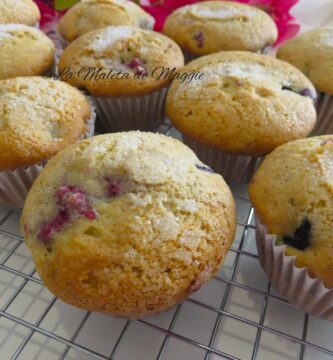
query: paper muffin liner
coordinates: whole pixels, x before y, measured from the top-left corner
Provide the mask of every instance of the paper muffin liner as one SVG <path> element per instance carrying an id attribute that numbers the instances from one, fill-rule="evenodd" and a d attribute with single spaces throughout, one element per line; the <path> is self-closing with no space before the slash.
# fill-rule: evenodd
<path id="1" fill-rule="evenodd" d="M 266 273 L 273 286 L 278 290 L 280 294 L 296 307 L 315 317 L 327 320 L 333 320 L 333 289 L 329 289 L 325 287 L 322 280 L 310 278 L 307 267 L 300 268 L 295 266 L 295 257 L 285 255 L 286 245 L 276 245 L 277 236 L 268 234 L 266 228 L 261 222 L 256 213 L 256 240 L 260 264 Z"/>
<path id="2" fill-rule="evenodd" d="M 88 121 L 87 122 L 87 126 L 88 128 L 86 133 L 83 138 L 88 138 L 94 136 L 95 126 L 96 119 L 97 115 L 96 114 L 96 110 L 92 100 L 91 97 L 87 96 L 86 97 L 90 106 L 90 117 Z"/>
<path id="3" fill-rule="evenodd" d="M 64 49 L 69 45 L 69 41 L 65 40 L 60 33 L 56 30 L 56 35 L 63 49 Z"/>
<path id="4" fill-rule="evenodd" d="M 44 159 L 41 163 L 32 165 L 27 167 L 19 167 L 13 170 L 6 170 L 0 171 L 0 204 L 4 205 L 11 208 L 22 208 L 26 197 L 34 181 L 48 161 Z M 91 111 L 91 115 L 87 123 L 88 128 L 82 139 L 90 137 L 94 135 L 94 128 L 96 116 L 94 107 L 90 101 Z"/>
<path id="5" fill-rule="evenodd" d="M 136 130 L 147 131 L 156 130 L 161 125 L 165 118 L 165 103 L 167 92 L 167 87 L 165 87 L 148 95 L 129 97 L 90 97 L 93 99 L 98 119 L 102 124 L 106 131 L 112 132 Z"/>
<path id="6" fill-rule="evenodd" d="M 318 97 L 315 104 L 317 112 L 317 121 L 314 129 L 311 135 L 316 135 L 333 134 L 333 96 L 323 93 L 318 93 Z"/>
<path id="7" fill-rule="evenodd" d="M 217 173 L 221 174 L 224 179 L 227 183 L 241 183 L 245 184 L 250 182 L 256 170 L 259 166 L 263 159 L 263 157 L 256 157 L 236 155 L 226 153 L 226 152 L 214 149 L 199 143 L 192 139 L 184 135 L 183 136 L 184 143 L 192 149 L 203 163 L 207 165 Z"/>
<path id="8" fill-rule="evenodd" d="M 34 165 L 27 167 L 19 167 L 14 170 L 10 170 L 0 171 L 0 203 L 11 208 L 22 208 L 26 197 L 34 181 L 42 170 L 45 164 L 41 163 L 41 164 Z"/>
<path id="9" fill-rule="evenodd" d="M 193 54 L 184 49 L 182 49 L 184 57 L 185 64 L 186 64 L 200 57 L 200 56 Z"/>

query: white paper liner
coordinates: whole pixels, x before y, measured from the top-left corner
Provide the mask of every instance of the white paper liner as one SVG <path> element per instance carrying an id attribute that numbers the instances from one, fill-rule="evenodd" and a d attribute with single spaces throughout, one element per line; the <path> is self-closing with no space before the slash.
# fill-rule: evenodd
<path id="1" fill-rule="evenodd" d="M 64 50 L 69 44 L 69 41 L 65 40 L 60 33 L 56 30 L 56 35 L 60 43 Z"/>
<path id="2" fill-rule="evenodd" d="M 89 103 L 90 107 L 90 117 L 88 121 L 87 120 L 87 125 L 88 129 L 85 135 L 84 134 L 84 138 L 88 138 L 94 136 L 95 126 L 96 119 L 97 115 L 96 114 L 96 110 L 92 100 L 91 97 L 90 97 L 86 95 L 86 97 Z"/>
<path id="3" fill-rule="evenodd" d="M 261 223 L 259 218 L 256 213 L 256 240 L 260 263 L 274 287 L 278 290 L 283 297 L 287 299 L 290 303 L 311 315 L 326 320 L 333 320 L 333 289 L 329 289 L 325 287 L 322 280 L 318 279 L 314 279 L 309 276 L 307 268 L 299 268 L 295 266 L 295 257 L 285 255 L 286 245 L 276 245 L 277 236 L 268 234 L 265 226 Z"/>
<path id="4" fill-rule="evenodd" d="M 8 170 L 0 171 L 0 203 L 11 208 L 22 208 L 26 197 L 33 183 L 47 162 L 47 160 L 45 160 L 39 164 L 32 165 L 28 167 L 19 167 L 13 170 Z M 88 138 L 94 135 L 94 131 L 96 115 L 94 106 L 92 104 L 90 99 L 88 98 L 91 110 L 91 114 L 90 118 L 87 122 L 88 130 L 81 139 Z"/>
<path id="5" fill-rule="evenodd" d="M 257 157 L 245 156 L 229 154 L 223 151 L 213 149 L 205 145 L 201 144 L 190 138 L 184 135 L 183 136 L 183 140 L 185 144 L 191 148 L 202 162 L 210 167 L 217 173 L 221 174 L 224 179 L 227 183 L 235 183 L 239 184 L 241 183 L 245 184 L 250 182 L 256 170 L 259 166 L 263 159 L 263 157 Z"/>
<path id="6" fill-rule="evenodd" d="M 161 125 L 165 118 L 165 103 L 167 92 L 167 87 L 165 87 L 148 95 L 132 97 L 91 97 L 94 102 L 98 119 L 102 124 L 106 131 L 112 132 L 136 130 L 147 131 L 156 130 Z"/>
<path id="7" fill-rule="evenodd" d="M 333 96 L 323 93 L 318 93 L 318 97 L 315 104 L 317 112 L 317 121 L 314 129 L 311 135 L 333 134 Z"/>
<path id="8" fill-rule="evenodd" d="M 34 181 L 42 170 L 45 164 L 39 164 L 26 167 L 19 167 L 14 170 L 10 170 L 0 171 L 0 203 L 9 207 L 14 208 L 22 208 L 26 197 Z"/>

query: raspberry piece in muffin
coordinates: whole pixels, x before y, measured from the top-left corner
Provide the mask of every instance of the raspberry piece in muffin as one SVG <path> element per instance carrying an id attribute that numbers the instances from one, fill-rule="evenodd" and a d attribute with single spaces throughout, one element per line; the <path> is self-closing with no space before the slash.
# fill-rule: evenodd
<path id="1" fill-rule="evenodd" d="M 122 132 L 93 137 L 66 149 L 53 158 L 34 184 L 26 202 L 22 217 L 22 229 L 29 228 L 24 233 L 26 243 L 32 251 L 37 270 L 47 287 L 56 295 L 68 303 L 83 308 L 129 318 L 138 318 L 163 311 L 178 303 L 193 292 L 198 290 L 217 273 L 234 238 L 236 223 L 235 205 L 230 191 L 220 175 L 196 169 L 195 165 L 201 163 L 192 151 L 180 142 L 172 138 L 152 133 Z M 42 246 L 38 236 L 39 227 L 45 218 L 47 214 L 67 215 L 64 219 L 52 218 L 46 234 L 51 233 L 53 242 Z M 99 215 L 96 220 L 87 219 L 91 211 Z M 49 201 L 55 197 L 57 207 L 55 212 L 55 204 Z M 63 178 L 69 184 L 76 186 L 64 186 Z M 46 251 L 51 244 L 53 251 Z M 65 231 L 57 231 L 65 226 Z M 82 217 L 75 221 L 76 216 Z M 33 216 L 30 209 L 34 209 Z"/>
<path id="2" fill-rule="evenodd" d="M 107 179 L 108 184 L 107 187 L 108 195 L 109 197 L 113 197 L 117 196 L 121 194 L 120 184 L 118 182 Z"/>
<path id="3" fill-rule="evenodd" d="M 203 48 L 204 46 L 204 36 L 202 32 L 198 32 L 194 35 L 194 39 L 197 41 L 198 47 L 199 48 Z"/>
<path id="4" fill-rule="evenodd" d="M 139 59 L 135 58 L 134 57 L 127 65 L 127 67 L 131 69 L 135 72 L 135 75 L 147 75 L 147 72 L 143 64 Z"/>
<path id="5" fill-rule="evenodd" d="M 83 216 L 89 219 L 96 219 L 97 213 L 93 209 L 88 201 L 87 194 L 75 186 L 70 186 L 66 185 L 59 188 L 55 196 L 56 198 L 57 213 L 55 217 L 44 224 L 40 230 L 38 234 L 38 238 L 45 243 L 49 242 L 49 241 L 53 234 L 62 231 L 68 222 L 72 219 L 78 218 Z"/>

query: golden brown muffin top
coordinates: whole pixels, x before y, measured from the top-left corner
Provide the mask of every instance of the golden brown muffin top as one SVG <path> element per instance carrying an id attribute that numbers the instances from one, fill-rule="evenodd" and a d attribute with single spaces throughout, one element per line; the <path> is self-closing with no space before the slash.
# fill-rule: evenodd
<path id="1" fill-rule="evenodd" d="M 0 24 L 11 24 L 9 23 L 25 24 L 31 26 L 36 25 L 40 20 L 41 15 L 38 6 L 31 0 L 0 0 Z"/>
<path id="2" fill-rule="evenodd" d="M 323 27 L 302 34 L 287 42 L 280 47 L 277 56 L 281 59 L 290 63 L 302 71 L 313 83 L 318 90 L 333 96 L 333 27 Z"/>
<path id="3" fill-rule="evenodd" d="M 85 97 L 76 89 L 62 82 L 38 77 L 19 77 L 0 81 L 0 170 L 13 169 L 20 166 L 28 166 L 49 158 L 67 145 L 73 143 L 83 136 L 87 130 L 87 122 L 90 117 L 90 107 Z"/>
<path id="4" fill-rule="evenodd" d="M 22 226 L 26 242 L 31 251 L 38 270 L 47 287 L 65 301 L 77 306 L 127 317 L 135 318 L 165 310 L 199 288 L 217 272 L 232 242 L 235 231 L 235 205 L 230 191 L 220 175 L 215 174 L 198 160 L 194 153 L 179 141 L 163 135 L 135 132 L 102 135 L 85 140 L 60 152 L 47 165 L 31 189 L 23 211 Z"/>
<path id="5" fill-rule="evenodd" d="M 308 267 L 310 276 L 322 279 L 327 287 L 333 288 L 333 234 L 332 230 L 333 222 L 333 135 L 325 135 L 296 141 L 280 146 L 267 156 L 259 168 L 252 181 L 249 188 L 250 198 L 261 221 L 267 228 L 268 232 L 278 236 L 287 246 L 286 255 L 296 256 L 296 265 L 300 267 Z"/>
<path id="6" fill-rule="evenodd" d="M 68 10 L 68 11 L 60 20 L 58 26 L 58 31 L 64 39 L 70 42 L 87 32 L 103 28 L 109 26 L 124 26 L 124 25 L 136 27 L 149 30 L 153 29 L 155 21 L 153 17 L 147 13 L 140 7 L 131 1 L 123 0 L 81 0 L 81 1 Z"/>
<path id="7" fill-rule="evenodd" d="M 184 66 L 184 58 L 179 46 L 170 39 L 159 33 L 127 26 L 118 27 L 109 27 L 85 34 L 70 44 L 65 50 L 60 59 L 59 66 L 60 75 L 63 80 L 79 88 L 86 88 L 90 94 L 97 96 L 122 96 L 143 95 L 160 89 L 172 81 L 167 77 L 158 77 L 163 68 L 169 69 L 178 68 Z M 73 76 L 69 76 L 69 72 L 73 72 Z"/>
<path id="8" fill-rule="evenodd" d="M 190 82 L 185 82 L 175 79 L 170 88 L 167 99 L 167 112 L 173 124 L 183 133 L 198 142 L 220 150 L 235 154 L 256 156 L 266 154 L 283 143 L 307 136 L 313 128 L 316 120 L 316 113 L 313 101 L 316 96 L 316 92 L 312 84 L 300 71 L 289 64 L 271 57 L 248 52 L 227 51 L 209 55 L 198 59 L 185 66 L 182 70 L 186 74 L 196 73 L 203 76 Z"/>
<path id="9" fill-rule="evenodd" d="M 205 55 L 225 50 L 243 50 L 257 52 L 261 51 L 265 48 L 270 46 L 276 41 L 278 33 L 274 21 L 263 11 L 255 7 L 228 1 L 206 1 L 195 4 L 185 6 L 180 8 L 175 11 L 167 18 L 163 31 L 165 34 L 173 39 L 183 48 L 195 55 Z"/>
<path id="10" fill-rule="evenodd" d="M 0 24 L 0 80 L 12 78 L 18 76 L 25 76 L 42 75 L 53 66 L 54 56 L 55 48 L 53 42 L 42 31 L 30 26 L 19 24 Z"/>

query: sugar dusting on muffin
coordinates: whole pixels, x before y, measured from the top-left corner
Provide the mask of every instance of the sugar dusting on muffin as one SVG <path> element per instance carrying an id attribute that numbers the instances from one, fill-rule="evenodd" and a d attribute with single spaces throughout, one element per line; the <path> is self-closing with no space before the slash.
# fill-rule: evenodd
<path id="1" fill-rule="evenodd" d="M 222 9 L 206 8 L 202 6 L 198 5 L 192 7 L 184 8 L 184 12 L 186 12 L 197 17 L 199 17 L 214 20 L 214 19 L 223 20 L 227 20 L 236 19 L 241 17 L 246 18 L 250 17 L 256 13 L 250 8 L 243 9 L 241 8 L 228 8 Z"/>
<path id="2" fill-rule="evenodd" d="M 217 272 L 231 244 L 235 231 L 235 206 L 231 192 L 220 176 L 205 170 L 204 166 L 186 146 L 176 140 L 157 134 L 132 132 L 104 135 L 85 140 L 64 150 L 51 160 L 33 186 L 23 210 L 22 227 L 26 243 L 31 251 L 39 273 L 48 288 L 66 302 L 83 308 L 131 318 L 137 318 L 165 310 L 200 288 Z M 29 212 L 34 207 L 34 213 Z"/>
<path id="3" fill-rule="evenodd" d="M 104 33 L 101 33 L 101 36 L 96 38 L 93 42 L 89 45 L 90 49 L 100 52 L 102 52 L 108 49 L 117 43 L 123 40 L 125 40 L 134 35 L 135 30 L 136 29 L 125 26 L 121 26 L 114 28 L 115 27 L 110 27 L 106 29 Z"/>

